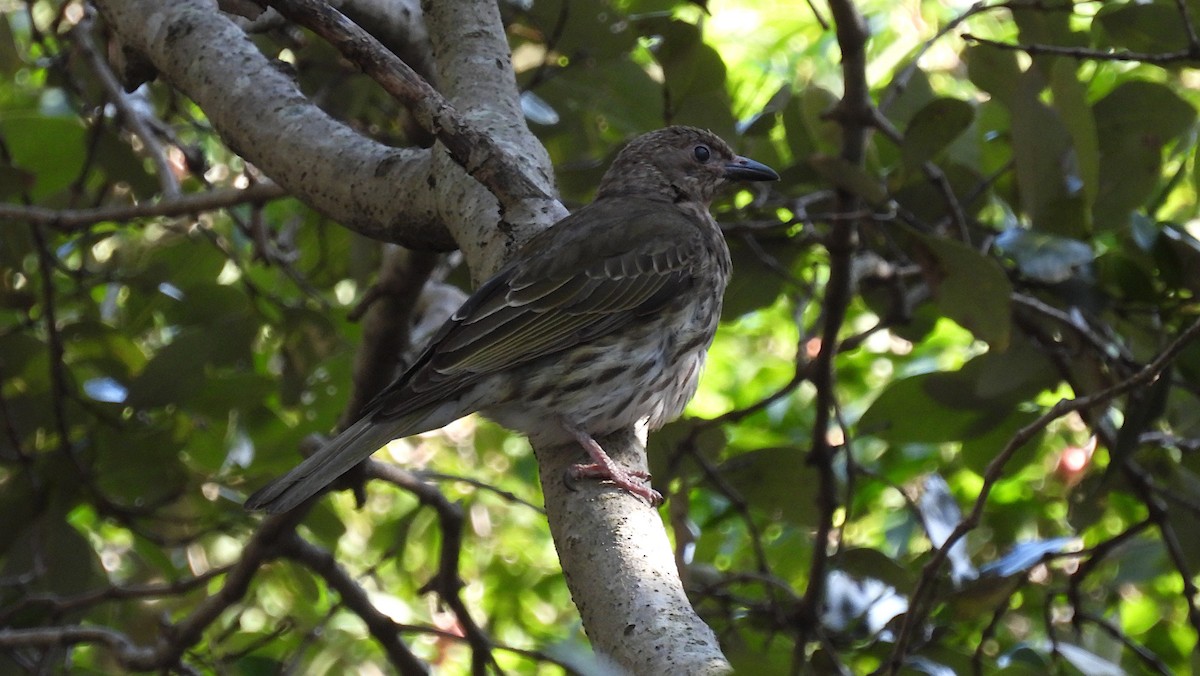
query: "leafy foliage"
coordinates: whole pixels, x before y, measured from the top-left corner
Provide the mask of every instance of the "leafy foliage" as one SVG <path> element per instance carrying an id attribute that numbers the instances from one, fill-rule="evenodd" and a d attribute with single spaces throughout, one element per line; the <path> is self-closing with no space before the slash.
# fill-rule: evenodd
<path id="1" fill-rule="evenodd" d="M 737 263 L 720 335 L 690 415 L 651 438 L 651 460 L 695 604 L 744 673 L 781 673 L 801 661 L 810 672 L 1183 673 L 1196 669 L 1200 610 L 1200 401 L 1197 104 L 1194 76 L 1200 8 L 1196 2 L 1000 3 L 955 11 L 948 2 L 860 3 L 873 34 L 866 50 L 873 119 L 855 119 L 838 106 L 844 73 L 834 32 L 800 6 L 729 2 L 539 0 L 503 6 L 530 122 L 554 158 L 565 202 L 584 202 L 622 139 L 668 123 L 707 126 L 783 174 L 781 183 L 715 204 Z M 263 526 L 239 507 L 246 492 L 295 463 L 306 435 L 333 429 L 349 400 L 355 347 L 363 339 L 354 308 L 368 298 L 380 248 L 290 199 L 236 199 L 193 216 L 109 217 L 100 208 L 169 201 L 172 182 L 188 193 L 247 185 L 257 177 L 170 82 L 148 82 L 128 97 L 155 126 L 164 164 L 121 116 L 84 53 L 84 35 L 107 38 L 76 1 L 28 0 L 0 26 L 0 387 L 0 672 L 131 669 L 109 638 L 32 642 L 26 630 L 100 627 L 140 646 L 160 641 L 161 623 L 188 627 L 204 604 L 230 588 Z M 525 442 L 473 417 L 439 432 L 391 444 L 389 459 L 427 478 L 441 498 L 372 480 L 363 509 L 343 490 L 309 512 L 295 541 L 179 647 L 183 662 L 200 672 L 343 671 L 396 660 L 340 584 L 350 579 L 420 658 L 453 674 L 471 662 L 462 615 L 425 595 L 441 575 L 446 516 L 460 507 L 466 533 L 458 564 L 468 611 L 487 628 L 499 667 L 526 674 L 588 669 L 585 644 L 538 507 L 537 472 Z M 255 36 L 261 50 L 294 63 L 300 83 L 341 119 L 375 137 L 400 143 L 411 130 L 394 104 L 317 39 L 281 29 Z M 849 268 L 854 290 L 838 339 L 835 424 L 816 430 L 814 362 L 821 349 L 835 233 L 849 227 L 860 237 Z M 864 124 L 870 129 L 862 163 L 841 152 Z M 821 473 L 813 440 L 833 446 L 831 473 Z M 331 552 L 342 575 L 319 564 Z"/>

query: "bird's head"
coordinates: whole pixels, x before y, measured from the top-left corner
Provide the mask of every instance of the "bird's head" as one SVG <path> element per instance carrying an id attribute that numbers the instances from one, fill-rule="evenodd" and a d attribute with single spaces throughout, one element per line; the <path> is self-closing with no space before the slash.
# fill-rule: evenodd
<path id="1" fill-rule="evenodd" d="M 642 135 L 631 141 L 620 153 L 601 181 L 597 197 L 626 196 L 661 197 L 675 201 L 695 201 L 707 205 L 721 186 L 728 181 L 746 180 L 751 181 L 778 180 L 779 176 L 774 170 L 756 161 L 736 155 L 726 142 L 709 131 L 686 126 L 672 126 Z"/>

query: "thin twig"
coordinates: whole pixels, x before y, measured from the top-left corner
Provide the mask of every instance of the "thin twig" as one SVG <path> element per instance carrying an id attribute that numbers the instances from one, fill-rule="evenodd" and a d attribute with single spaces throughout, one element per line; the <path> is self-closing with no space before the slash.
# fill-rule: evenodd
<path id="1" fill-rule="evenodd" d="M 43 207 L 8 204 L 0 204 L 0 221 L 21 222 L 46 226 L 58 231 L 67 232 L 79 231 L 103 222 L 124 222 L 157 217 L 176 217 L 227 208 L 244 204 L 260 204 L 288 195 L 282 188 L 274 183 L 265 182 L 255 184 L 244 189 L 218 189 L 206 192 L 185 194 L 151 203 L 99 207 L 84 209 L 52 209 Z"/>
<path id="2" fill-rule="evenodd" d="M 284 541 L 282 551 L 283 555 L 293 559 L 309 568 L 322 577 L 330 587 L 340 595 L 343 604 L 362 619 L 371 634 L 382 647 L 392 664 L 402 675 L 422 675 L 430 673 L 425 664 L 412 653 L 399 636 L 399 626 L 391 618 L 375 607 L 364 588 L 347 573 L 330 552 L 305 540 L 293 531 Z"/>
<path id="3" fill-rule="evenodd" d="M 101 56 L 92 38 L 95 9 L 89 5 L 85 9 L 85 17 L 70 33 L 92 71 L 100 82 L 109 99 L 121 114 L 121 120 L 140 141 L 155 167 L 162 193 L 167 199 L 180 196 L 180 187 L 164 147 L 140 113 L 132 103 L 109 65 Z"/>
<path id="4" fill-rule="evenodd" d="M 1137 62 L 1158 65 L 1200 60 L 1200 47 L 1192 47 L 1171 52 L 1151 53 L 1124 51 L 1106 51 L 1087 48 L 1040 44 L 1022 44 L 1006 43 L 979 37 L 968 32 L 961 37 L 966 41 L 1012 51 L 1022 51 L 1032 56 L 1051 55 L 1066 56 L 1081 59 L 1124 62 Z"/>

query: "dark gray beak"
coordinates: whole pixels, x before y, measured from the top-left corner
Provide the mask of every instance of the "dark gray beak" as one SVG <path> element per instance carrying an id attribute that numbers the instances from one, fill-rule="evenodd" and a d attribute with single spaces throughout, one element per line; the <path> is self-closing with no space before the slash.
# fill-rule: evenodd
<path id="1" fill-rule="evenodd" d="M 774 170 L 767 166 L 751 159 L 739 156 L 735 156 L 733 160 L 726 164 L 724 176 L 729 180 L 754 181 L 770 181 L 779 180 L 779 175 Z"/>

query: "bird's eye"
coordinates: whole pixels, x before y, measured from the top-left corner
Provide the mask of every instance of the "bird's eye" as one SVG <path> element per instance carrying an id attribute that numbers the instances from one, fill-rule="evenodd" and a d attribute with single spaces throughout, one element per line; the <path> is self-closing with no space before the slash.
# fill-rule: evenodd
<path id="1" fill-rule="evenodd" d="M 694 156 L 698 162 L 705 163 L 710 159 L 711 155 L 710 149 L 704 145 L 697 145 L 694 150 Z"/>

